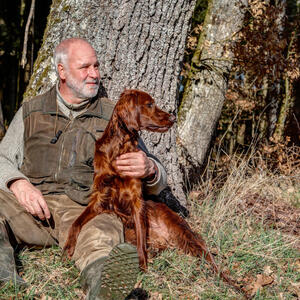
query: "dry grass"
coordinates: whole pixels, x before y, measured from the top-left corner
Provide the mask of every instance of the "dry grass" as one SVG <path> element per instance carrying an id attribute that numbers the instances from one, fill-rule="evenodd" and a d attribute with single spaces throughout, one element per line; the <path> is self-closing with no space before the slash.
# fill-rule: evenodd
<path id="1" fill-rule="evenodd" d="M 80 299 L 84 299 L 84 295 L 80 287 L 78 277 L 79 273 L 72 262 L 66 262 L 61 260 L 61 250 L 57 247 L 53 247 L 51 248 L 37 249 L 33 248 L 31 249 L 25 248 L 19 253 L 18 258 L 20 260 L 19 273 L 28 284 L 28 287 L 24 289 L 15 288 L 11 283 L 1 287 L 0 294 L 0 299 Z"/>
<path id="2" fill-rule="evenodd" d="M 254 299 L 300 299 L 300 265 L 299 238 L 300 211 L 299 207 L 300 195 L 300 169 L 288 174 L 272 174 L 268 169 L 252 164 L 250 160 L 236 158 L 227 161 L 226 177 L 223 172 L 217 176 L 206 176 L 189 194 L 189 208 L 191 215 L 188 221 L 194 230 L 201 233 L 214 254 L 219 265 L 230 272 L 233 278 L 247 289 Z M 168 250 L 151 259 L 148 272 L 139 276 L 139 286 L 148 291 L 149 299 L 243 299 L 234 290 L 220 280 L 206 263 L 173 250 Z M 20 253 L 20 259 L 23 265 L 22 275 L 30 285 L 25 291 L 16 290 L 11 286 L 2 287 L 0 294 L 0 299 L 83 299 L 84 295 L 80 289 L 78 278 L 78 272 L 72 263 L 63 263 L 60 259 L 61 251 L 57 248 L 34 251 L 26 250 Z"/>
<path id="3" fill-rule="evenodd" d="M 213 252 L 217 254 L 216 259 L 224 268 L 229 270 L 233 277 L 253 295 L 254 299 L 300 299 L 300 230 L 300 210 L 297 204 L 300 198 L 300 170 L 296 170 L 288 175 L 270 173 L 268 169 L 253 166 L 249 159 L 234 158 L 227 161 L 226 168 L 226 176 L 223 172 L 216 177 L 208 176 L 190 192 L 189 208 L 191 213 L 189 221 L 195 231 L 202 233 Z M 206 299 L 241 299 L 241 296 L 218 280 L 206 264 L 200 263 L 195 259 L 170 251 L 155 258 L 149 272 L 143 276 L 144 287 L 153 293 L 152 299 Z"/>

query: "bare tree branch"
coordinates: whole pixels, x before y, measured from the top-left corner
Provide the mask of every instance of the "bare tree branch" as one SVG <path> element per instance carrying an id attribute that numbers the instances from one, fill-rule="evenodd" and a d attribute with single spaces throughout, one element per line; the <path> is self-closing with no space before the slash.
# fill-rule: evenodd
<path id="1" fill-rule="evenodd" d="M 26 64 L 27 61 L 26 56 L 27 52 L 27 48 L 28 34 L 31 21 L 32 20 L 35 8 L 35 0 L 32 0 L 31 5 L 30 11 L 29 14 L 26 25 L 25 30 L 24 38 L 23 49 L 21 63 L 22 68 L 24 68 Z"/>

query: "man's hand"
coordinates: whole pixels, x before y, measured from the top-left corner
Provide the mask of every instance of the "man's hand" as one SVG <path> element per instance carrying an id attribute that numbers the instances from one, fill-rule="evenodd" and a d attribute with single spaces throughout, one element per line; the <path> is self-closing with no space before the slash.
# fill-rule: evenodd
<path id="1" fill-rule="evenodd" d="M 34 216 L 36 216 L 43 220 L 46 218 L 49 219 L 51 215 L 47 205 L 41 192 L 25 179 L 19 179 L 13 182 L 12 182 L 9 188 L 14 194 L 21 206 L 23 206 L 26 210 L 28 212 Z"/>
<path id="2" fill-rule="evenodd" d="M 143 151 L 139 150 L 140 151 L 134 152 L 126 153 L 116 158 L 115 165 L 116 171 L 122 176 L 126 176 L 136 178 L 147 178 L 154 175 L 155 173 L 155 166 L 153 161 L 147 157 L 145 153 Z"/>

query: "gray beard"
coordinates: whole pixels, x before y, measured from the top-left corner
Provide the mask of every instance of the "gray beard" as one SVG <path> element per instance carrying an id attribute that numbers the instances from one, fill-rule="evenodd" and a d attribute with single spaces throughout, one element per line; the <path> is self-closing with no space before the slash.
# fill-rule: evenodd
<path id="1" fill-rule="evenodd" d="M 66 82 L 67 86 L 73 91 L 73 95 L 76 96 L 76 97 L 84 100 L 92 98 L 96 96 L 98 92 L 99 88 L 99 83 L 97 83 L 97 85 L 94 89 L 85 91 L 84 89 L 85 85 L 85 81 L 84 83 L 79 85 L 78 82 L 71 77 L 69 76 L 67 81 L 66 79 Z"/>

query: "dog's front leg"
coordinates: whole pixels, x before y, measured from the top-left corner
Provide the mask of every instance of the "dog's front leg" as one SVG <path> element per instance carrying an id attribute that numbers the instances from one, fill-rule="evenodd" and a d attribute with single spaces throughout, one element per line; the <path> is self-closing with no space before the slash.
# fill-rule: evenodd
<path id="1" fill-rule="evenodd" d="M 63 256 L 67 255 L 69 259 L 73 256 L 75 250 L 76 242 L 77 244 L 77 239 L 82 227 L 89 221 L 96 216 L 101 213 L 102 210 L 101 207 L 97 207 L 99 203 L 91 201 L 84 211 L 82 213 L 74 222 L 70 228 L 69 230 L 68 237 L 64 246 L 63 251 Z"/>
<path id="2" fill-rule="evenodd" d="M 144 206 L 144 201 L 143 199 L 139 199 L 136 203 L 133 209 L 133 215 L 135 227 L 136 235 L 137 246 L 137 250 L 139 257 L 139 264 L 141 269 L 145 271 L 146 271 L 147 267 L 147 262 L 146 241 L 146 233 L 147 235 L 146 226 L 146 215 L 144 211 L 145 207 Z"/>

